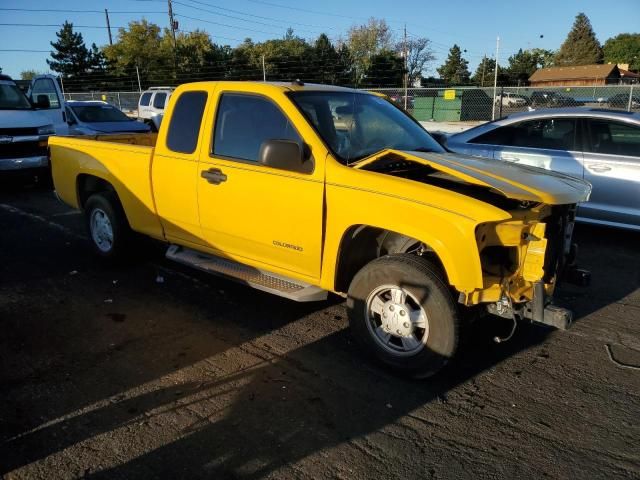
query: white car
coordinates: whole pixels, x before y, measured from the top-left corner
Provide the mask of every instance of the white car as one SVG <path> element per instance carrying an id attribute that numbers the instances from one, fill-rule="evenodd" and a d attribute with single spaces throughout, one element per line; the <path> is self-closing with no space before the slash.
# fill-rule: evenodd
<path id="1" fill-rule="evenodd" d="M 138 107 L 138 118 L 149 121 L 155 116 L 164 114 L 165 109 L 174 90 L 172 87 L 152 87 L 143 92 L 139 100 Z"/>
<path id="2" fill-rule="evenodd" d="M 527 99 L 521 95 L 508 92 L 505 92 L 501 95 L 497 95 L 494 100 L 496 105 L 500 105 L 500 100 L 502 97 L 502 107 L 523 107 L 527 105 Z"/>

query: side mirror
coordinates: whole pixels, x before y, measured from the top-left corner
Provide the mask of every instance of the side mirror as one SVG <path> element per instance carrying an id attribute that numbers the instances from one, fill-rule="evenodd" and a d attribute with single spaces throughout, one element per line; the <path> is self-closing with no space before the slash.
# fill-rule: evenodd
<path id="1" fill-rule="evenodd" d="M 156 114 L 152 115 L 150 120 L 151 120 L 152 125 L 149 125 L 152 127 L 152 131 L 157 132 L 158 132 L 163 119 L 163 115 L 161 112 L 160 114 Z"/>
<path id="2" fill-rule="evenodd" d="M 306 159 L 304 146 L 294 140 L 286 140 L 272 139 L 262 143 L 259 154 L 258 160 L 261 165 L 284 170 L 302 173 L 312 173 L 314 168 L 314 163 L 312 158 Z"/>
<path id="3" fill-rule="evenodd" d="M 41 109 L 49 109 L 50 107 L 50 100 L 47 94 L 39 94 L 35 103 L 35 107 Z"/>

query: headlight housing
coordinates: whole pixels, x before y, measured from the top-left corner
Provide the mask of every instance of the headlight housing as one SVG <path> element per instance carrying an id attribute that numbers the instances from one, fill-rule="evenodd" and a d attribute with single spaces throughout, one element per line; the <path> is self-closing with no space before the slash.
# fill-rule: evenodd
<path id="1" fill-rule="evenodd" d="M 51 135 L 55 134 L 55 130 L 53 125 L 49 124 L 38 128 L 38 135 Z"/>

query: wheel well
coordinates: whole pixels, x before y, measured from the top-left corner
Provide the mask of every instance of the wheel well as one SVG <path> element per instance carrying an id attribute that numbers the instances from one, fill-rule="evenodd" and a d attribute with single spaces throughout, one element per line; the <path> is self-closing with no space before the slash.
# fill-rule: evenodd
<path id="1" fill-rule="evenodd" d="M 427 245 L 420 241 L 408 236 L 392 231 L 364 225 L 357 225 L 352 227 L 344 234 L 340 245 L 335 282 L 335 290 L 339 292 L 346 292 L 353 278 L 359 270 L 372 260 L 386 255 L 400 253 L 411 253 L 428 259 L 441 270 L 444 280 L 448 283 L 444 266 L 435 252 Z"/>
<path id="2" fill-rule="evenodd" d="M 78 203 L 80 208 L 84 208 L 86 202 L 90 196 L 96 193 L 107 192 L 111 192 L 117 196 L 114 187 L 107 181 L 99 177 L 93 176 L 94 175 L 80 174 L 77 179 L 77 186 Z"/>

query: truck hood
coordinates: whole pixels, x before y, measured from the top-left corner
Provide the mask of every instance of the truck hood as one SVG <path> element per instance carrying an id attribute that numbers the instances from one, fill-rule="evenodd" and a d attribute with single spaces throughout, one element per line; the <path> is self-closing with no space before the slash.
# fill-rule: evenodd
<path id="1" fill-rule="evenodd" d="M 501 194 L 507 198 L 524 201 L 539 202 L 552 205 L 571 204 L 588 201 L 591 191 L 591 184 L 581 179 L 542 169 L 489 159 L 450 153 L 439 153 L 389 150 L 385 150 L 361 162 L 353 167 L 370 169 L 390 156 L 397 160 L 399 155 L 408 161 L 427 166 L 468 183 L 486 187 Z"/>
<path id="2" fill-rule="evenodd" d="M 31 128 L 44 126 L 52 123 L 46 115 L 34 110 L 0 110 L 0 128 Z"/>

